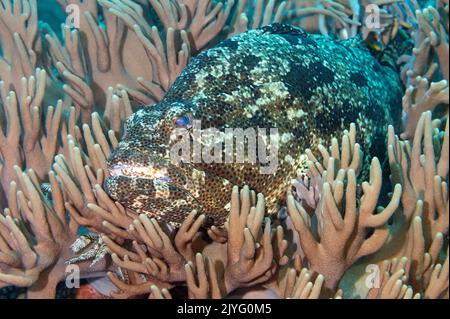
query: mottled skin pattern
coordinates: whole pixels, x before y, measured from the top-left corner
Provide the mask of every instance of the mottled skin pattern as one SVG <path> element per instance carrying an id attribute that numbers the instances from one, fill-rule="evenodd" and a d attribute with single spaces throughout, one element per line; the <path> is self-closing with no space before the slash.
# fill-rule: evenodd
<path id="1" fill-rule="evenodd" d="M 138 213 L 145 213 L 174 225 L 182 223 L 186 215 L 194 209 L 210 217 L 209 222 L 218 225 L 223 224 L 229 212 L 229 195 L 233 185 L 247 185 L 266 196 L 269 212 L 275 212 L 278 204 L 282 202 L 298 167 L 301 163 L 299 156 L 307 147 L 316 150 L 319 143 L 327 145 L 333 136 L 339 137 L 352 121 L 357 124 L 361 145 L 366 154 L 383 157 L 387 125 L 393 122 L 390 109 L 401 107 L 402 86 L 396 69 L 386 63 L 380 64 L 359 39 L 337 41 L 323 36 L 307 34 L 300 29 L 285 24 L 274 24 L 238 35 L 195 57 L 186 68 L 160 103 L 132 114 L 126 125 L 126 133 L 118 147 L 113 153 L 108 163 L 111 173 L 105 184 L 106 189 L 113 198 Z M 202 128 L 215 127 L 222 131 L 226 128 L 278 128 L 280 139 L 278 171 L 272 175 L 260 174 L 259 165 L 243 164 L 190 164 L 172 165 L 168 156 L 170 147 L 175 143 L 169 138 L 176 121 L 186 115 L 202 121 Z M 133 171 L 137 166 L 148 170 Z"/>

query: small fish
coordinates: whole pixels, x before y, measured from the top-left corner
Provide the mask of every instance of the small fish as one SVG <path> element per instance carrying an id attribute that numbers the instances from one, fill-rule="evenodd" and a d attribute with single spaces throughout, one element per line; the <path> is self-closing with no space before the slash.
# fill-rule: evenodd
<path id="1" fill-rule="evenodd" d="M 394 61 L 399 54 L 393 48 L 384 59 L 377 58 L 361 39 L 336 40 L 320 35 L 313 35 L 290 25 L 277 23 L 256 30 L 252 30 L 228 39 L 193 58 L 162 100 L 154 106 L 143 108 L 132 115 L 126 122 L 126 131 L 121 141 L 108 160 L 110 175 L 104 187 L 112 198 L 137 213 L 144 213 L 177 227 L 193 209 L 208 216 L 208 224 L 223 225 L 230 211 L 230 193 L 233 185 L 249 187 L 264 194 L 269 213 L 275 213 L 282 202 L 301 163 L 300 155 L 307 147 L 316 152 L 319 143 L 327 145 L 333 136 L 339 138 L 353 121 L 358 127 L 362 149 L 371 156 L 384 157 L 387 126 L 395 122 L 400 113 L 403 88 Z M 171 150 L 181 140 L 172 138 L 175 129 L 185 129 L 192 137 L 195 133 L 194 126 L 200 120 L 202 130 L 212 128 L 224 133 L 227 128 L 278 130 L 277 168 L 274 172 L 261 174 L 261 169 L 268 166 L 261 161 L 254 163 L 212 163 L 189 161 L 177 163 L 170 159 Z M 269 149 L 269 138 L 259 148 Z M 226 156 L 224 147 L 220 151 L 223 160 Z M 190 149 L 191 160 L 195 150 Z"/>

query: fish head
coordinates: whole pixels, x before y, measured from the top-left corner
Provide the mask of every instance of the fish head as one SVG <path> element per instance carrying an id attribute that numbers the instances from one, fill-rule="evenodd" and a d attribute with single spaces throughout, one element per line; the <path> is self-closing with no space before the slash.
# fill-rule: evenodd
<path id="1" fill-rule="evenodd" d="M 211 173 L 203 163 L 196 163 L 192 159 L 194 150 L 192 146 L 192 140 L 194 132 L 194 122 L 201 117 L 192 103 L 181 101 L 182 102 L 159 103 L 151 107 L 142 109 L 132 114 L 126 121 L 124 135 L 121 141 L 108 159 L 107 164 L 109 174 L 104 186 L 107 193 L 116 201 L 137 214 L 145 214 L 177 227 L 183 222 L 188 214 L 195 210 L 200 214 L 206 214 L 205 225 L 220 224 L 224 222 L 224 207 L 229 200 L 228 196 L 231 186 L 229 182 Z"/>

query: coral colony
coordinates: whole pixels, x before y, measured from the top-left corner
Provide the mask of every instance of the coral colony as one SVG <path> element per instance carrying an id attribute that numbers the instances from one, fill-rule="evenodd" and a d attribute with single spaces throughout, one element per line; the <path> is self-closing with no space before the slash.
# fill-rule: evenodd
<path id="1" fill-rule="evenodd" d="M 382 299 L 428 299 L 449 298 L 449 122 L 449 0 L 27 0 L 0 0 L 0 298 L 98 298 L 203 299 L 207 298 Z M 181 313 L 210 313 L 212 308 L 197 308 L 186 303 L 177 310 Z"/>

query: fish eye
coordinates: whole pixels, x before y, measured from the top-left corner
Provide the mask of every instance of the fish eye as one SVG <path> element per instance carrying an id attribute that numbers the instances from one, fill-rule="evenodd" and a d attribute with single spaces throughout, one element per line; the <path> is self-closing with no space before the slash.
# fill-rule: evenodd
<path id="1" fill-rule="evenodd" d="M 192 116 L 191 114 L 185 114 L 175 119 L 175 126 L 179 128 L 191 128 L 193 123 Z"/>

